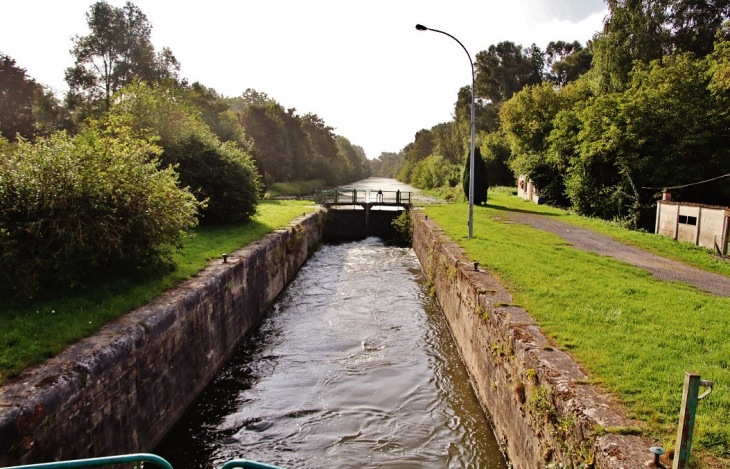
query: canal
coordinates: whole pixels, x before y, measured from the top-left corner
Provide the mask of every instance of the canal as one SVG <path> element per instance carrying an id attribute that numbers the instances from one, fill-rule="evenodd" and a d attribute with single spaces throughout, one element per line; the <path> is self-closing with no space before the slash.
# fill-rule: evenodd
<path id="1" fill-rule="evenodd" d="M 214 468 L 233 458 L 245 458 L 289 468 L 304 467 L 348 468 L 375 467 L 472 467 L 501 469 L 507 467 L 491 428 L 473 392 L 446 323 L 435 301 L 428 296 L 424 277 L 412 249 L 385 246 L 377 237 L 362 241 L 323 246 L 305 265 L 274 305 L 256 332 L 240 347 L 155 451 L 178 468 Z"/>

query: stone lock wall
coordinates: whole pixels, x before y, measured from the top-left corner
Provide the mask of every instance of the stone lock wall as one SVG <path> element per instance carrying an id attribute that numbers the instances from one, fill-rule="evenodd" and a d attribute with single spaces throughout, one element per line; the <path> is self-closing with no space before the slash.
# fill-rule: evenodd
<path id="1" fill-rule="evenodd" d="M 0 389 L 0 466 L 24 464 L 149 451 L 153 448 L 214 376 L 218 369 L 259 322 L 270 304 L 294 276 L 321 239 L 324 224 L 322 211 L 297 219 L 288 226 L 229 256 L 228 262 L 214 261 L 196 276 L 144 306 L 107 325 L 98 333 L 77 343 L 43 365 L 23 373 L 17 381 Z"/>
<path id="2" fill-rule="evenodd" d="M 644 438 L 603 432 L 601 428 L 629 428 L 638 424 L 625 418 L 608 397 L 587 384 L 587 377 L 576 362 L 567 354 L 554 348 L 525 310 L 512 304 L 512 297 L 496 279 L 483 270 L 475 271 L 473 263 L 469 263 L 462 249 L 448 239 L 435 223 L 414 209 L 412 215 L 414 226 L 414 249 L 442 308 L 478 396 L 491 418 L 497 438 L 516 469 L 534 469 L 550 467 L 595 467 L 605 469 L 640 469 L 652 456 L 648 449 L 653 443 Z"/>

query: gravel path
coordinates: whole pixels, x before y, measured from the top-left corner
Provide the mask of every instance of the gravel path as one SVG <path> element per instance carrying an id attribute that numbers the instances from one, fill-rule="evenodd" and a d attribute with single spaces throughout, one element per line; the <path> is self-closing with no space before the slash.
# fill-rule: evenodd
<path id="1" fill-rule="evenodd" d="M 526 214 L 518 214 L 511 218 L 517 221 L 528 224 L 535 228 L 553 233 L 572 244 L 575 248 L 605 256 L 610 256 L 648 271 L 660 280 L 684 282 L 716 295 L 730 297 L 730 278 L 692 267 L 684 263 L 664 258 L 635 247 L 629 246 L 604 235 L 555 220 L 545 216 Z"/>

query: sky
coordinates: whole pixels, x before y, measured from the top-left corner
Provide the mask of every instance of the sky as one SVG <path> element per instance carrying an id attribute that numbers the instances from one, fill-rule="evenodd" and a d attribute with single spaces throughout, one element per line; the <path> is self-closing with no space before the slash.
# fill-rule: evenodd
<path id="1" fill-rule="evenodd" d="M 376 158 L 383 152 L 397 152 L 414 139 L 415 132 L 451 120 L 458 89 L 471 83 L 471 69 L 466 54 L 456 41 L 439 33 L 415 30 L 416 23 L 454 35 L 465 46 L 472 58 L 493 44 L 507 40 L 526 47 L 534 43 L 544 50 L 549 42 L 560 40 L 585 42 L 601 29 L 608 10 L 603 0 L 208 0 L 195 2 L 187 0 L 135 0 L 152 25 L 152 41 L 157 51 L 168 46 L 181 64 L 180 74 L 190 82 L 199 82 L 225 96 L 239 96 L 248 88 L 263 92 L 286 108 L 296 108 L 298 114 L 316 113 L 338 133 L 364 149 L 368 158 Z M 73 65 L 72 37 L 89 34 L 85 16 L 93 0 L 0 0 L 0 53 L 7 54 L 34 79 L 62 95 L 67 91 L 63 71 Z M 108 0 L 113 6 L 123 6 L 124 0 Z"/>

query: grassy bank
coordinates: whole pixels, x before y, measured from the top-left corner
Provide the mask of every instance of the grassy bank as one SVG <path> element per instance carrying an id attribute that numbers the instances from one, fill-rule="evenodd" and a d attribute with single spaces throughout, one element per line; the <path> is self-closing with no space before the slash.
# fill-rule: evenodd
<path id="1" fill-rule="evenodd" d="M 310 202 L 286 201 L 263 201 L 254 220 L 240 224 L 221 226 L 200 226 L 195 231 L 195 236 L 186 240 L 184 249 L 175 255 L 176 268 L 170 271 L 153 273 L 145 276 L 130 275 L 104 279 L 80 291 L 30 302 L 4 301 L 0 309 L 0 384 L 10 377 L 15 376 L 27 366 L 44 360 L 57 354 L 69 345 L 99 330 L 104 324 L 137 307 L 146 303 L 164 291 L 189 278 L 205 267 L 209 260 L 231 252 L 285 225 L 298 216 L 314 210 L 306 206 Z"/>
<path id="2" fill-rule="evenodd" d="M 328 188 L 328 187 L 325 181 L 320 179 L 315 180 L 297 181 L 276 183 L 272 184 L 266 194 L 266 198 L 270 198 L 282 196 L 302 196 L 311 194 L 316 190 L 320 190 Z"/>
<path id="3" fill-rule="evenodd" d="M 488 207 L 475 207 L 475 239 L 467 240 L 466 205 L 427 206 L 424 211 L 465 249 L 469 256 L 502 279 L 514 295 L 515 302 L 530 312 L 557 347 L 570 352 L 584 367 L 594 383 L 614 394 L 630 416 L 646 421 L 648 431 L 663 441 L 665 448 L 673 447 L 685 371 L 694 371 L 715 382 L 714 393 L 700 404 L 695 429 L 694 448 L 725 460 L 726 465 L 730 459 L 730 426 L 727 421 L 730 410 L 730 395 L 725 391 L 730 383 L 730 299 L 714 297 L 683 284 L 661 282 L 642 270 L 613 259 L 574 249 L 557 236 L 522 224 L 508 222 L 508 211 L 526 211 L 546 214 L 567 222 L 597 230 L 670 257 L 691 259 L 709 269 L 727 273 L 726 265 L 716 265 L 707 251 L 687 250 L 675 242 L 643 234 L 626 232 L 618 227 L 569 215 L 553 209 L 528 203 L 499 191 L 492 191 Z"/>

